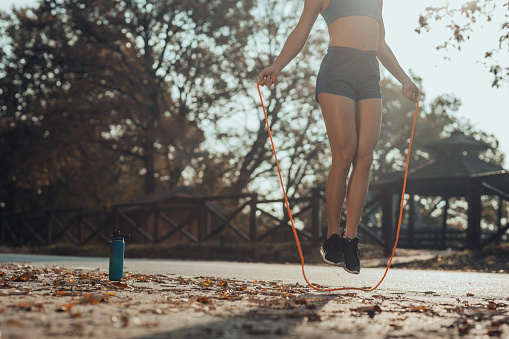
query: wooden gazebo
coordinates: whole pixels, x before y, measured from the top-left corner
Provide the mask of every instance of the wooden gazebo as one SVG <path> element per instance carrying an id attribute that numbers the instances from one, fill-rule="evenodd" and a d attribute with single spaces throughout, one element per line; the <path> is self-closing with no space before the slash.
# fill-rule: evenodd
<path id="1" fill-rule="evenodd" d="M 503 201 L 509 201 L 509 172 L 505 170 L 499 165 L 484 161 L 480 157 L 480 152 L 490 148 L 487 144 L 466 136 L 463 132 L 455 131 L 449 137 L 428 145 L 431 159 L 417 167 L 410 169 L 407 184 L 407 194 L 411 196 L 408 201 L 409 209 L 405 243 L 406 247 L 415 247 L 415 206 L 414 195 L 425 196 L 440 196 L 445 202 L 444 212 L 442 218 L 442 232 L 433 247 L 438 248 L 446 248 L 447 214 L 450 198 L 464 198 L 468 203 L 468 226 L 466 234 L 466 247 L 476 250 L 489 243 L 498 240 L 509 228 L 509 224 L 501 225 Z M 494 195 L 498 197 L 499 203 L 497 232 L 489 237 L 483 235 L 481 229 L 481 195 Z M 385 176 L 373 182 L 371 187 L 382 192 L 381 196 L 389 197 L 402 191 L 403 175 L 399 173 Z M 398 217 L 399 211 L 392 213 L 393 209 L 400 207 L 393 206 L 393 199 L 385 199 L 383 206 L 384 224 L 382 228 L 385 242 L 394 237 L 394 214 Z"/>

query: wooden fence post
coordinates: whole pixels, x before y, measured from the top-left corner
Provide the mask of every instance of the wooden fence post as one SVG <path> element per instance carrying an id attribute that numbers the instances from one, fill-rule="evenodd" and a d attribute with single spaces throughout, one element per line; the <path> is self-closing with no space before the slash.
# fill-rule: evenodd
<path id="1" fill-rule="evenodd" d="M 446 249 L 447 247 L 447 220 L 449 205 L 449 197 L 445 197 L 446 205 L 445 203 L 444 209 L 442 223 L 442 232 L 441 249 Z"/>
<path id="2" fill-rule="evenodd" d="M 387 185 L 383 188 L 382 199 L 382 208 L 383 212 L 382 221 L 382 237 L 384 240 L 384 255 L 388 256 L 391 254 L 394 240 L 393 227 L 394 223 L 393 210 L 393 185 Z"/>
<path id="3" fill-rule="evenodd" d="M 52 224 L 51 220 L 52 212 L 47 212 L 45 221 L 47 225 L 47 242 L 48 244 L 52 244 L 53 233 L 52 230 Z"/>
<path id="4" fill-rule="evenodd" d="M 206 214 L 205 201 L 204 199 L 200 199 L 200 200 L 197 206 L 198 206 L 198 240 L 199 242 L 205 239 L 206 235 L 207 237 L 206 230 Z"/>
<path id="5" fill-rule="evenodd" d="M 470 190 L 468 198 L 468 248 L 472 250 L 479 250 L 481 246 L 481 214 L 482 210 L 481 203 L 481 194 L 482 188 L 480 179 L 470 178 Z"/>
<path id="6" fill-rule="evenodd" d="M 414 195 L 412 194 L 411 193 L 408 201 L 409 205 L 409 216 L 408 220 L 407 239 L 407 243 L 410 248 L 414 248 L 415 230 L 415 204 Z M 396 217 L 399 218 L 399 215 Z"/>
<path id="7" fill-rule="evenodd" d="M 256 193 L 251 196 L 250 207 L 250 242 L 252 242 L 256 241 L 257 233 L 256 214 L 257 210 L 258 196 Z"/>
<path id="8" fill-rule="evenodd" d="M 154 243 L 157 243 L 158 241 L 159 227 L 159 206 L 156 204 L 154 204 L 153 209 L 153 219 L 154 217 L 153 224 L 153 237 Z"/>
<path id="9" fill-rule="evenodd" d="M 83 245 L 84 237 L 83 215 L 83 214 L 81 209 L 76 212 L 78 213 L 77 220 L 77 240 L 79 246 Z"/>
<path id="10" fill-rule="evenodd" d="M 497 236 L 495 239 L 495 244 L 500 244 L 500 238 L 502 234 L 501 232 L 502 228 L 502 224 L 501 223 L 503 207 L 504 201 L 502 197 L 502 196 L 499 195 L 498 207 L 497 214 Z"/>
<path id="11" fill-rule="evenodd" d="M 312 189 L 312 232 L 311 230 L 312 238 L 312 242 L 315 244 L 319 244 L 322 237 L 322 218 L 320 198 L 320 190 L 317 186 Z"/>

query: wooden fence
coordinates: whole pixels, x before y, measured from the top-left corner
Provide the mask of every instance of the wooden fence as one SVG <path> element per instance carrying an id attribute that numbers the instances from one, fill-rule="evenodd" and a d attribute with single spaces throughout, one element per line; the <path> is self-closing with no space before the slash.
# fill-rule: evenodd
<path id="1" fill-rule="evenodd" d="M 283 207 L 284 200 L 260 200 L 256 194 L 238 194 L 198 198 L 194 197 L 178 198 L 179 202 L 167 204 L 152 202 L 121 204 L 113 206 L 111 211 L 93 212 L 75 208 L 49 210 L 44 213 L 34 214 L 18 213 L 0 215 L 0 244 L 11 246 L 49 245 L 61 241 L 69 241 L 76 245 L 103 242 L 108 243 L 112 230 L 119 229 L 124 233 L 131 233 L 146 242 L 153 243 L 164 242 L 178 234 L 192 242 L 198 242 L 210 239 L 228 229 L 241 239 L 248 242 L 265 240 L 269 237 L 276 237 L 277 233 L 289 227 L 289 220 L 286 213 L 277 212 L 275 207 Z M 292 214 L 296 220 L 305 220 L 311 226 L 296 230 L 301 238 L 317 240 L 321 238 L 321 211 L 324 197 L 320 190 L 314 190 L 309 197 L 289 199 L 293 210 Z"/>
<path id="2" fill-rule="evenodd" d="M 110 211 L 94 212 L 78 209 L 57 209 L 38 214 L 10 214 L 0 215 L 0 245 L 15 246 L 43 246 L 61 242 L 70 242 L 76 245 L 83 245 L 95 243 L 109 243 L 112 230 L 119 230 L 123 233 L 130 233 L 133 237 L 132 242 L 157 244 L 170 242 L 176 239 L 180 242 L 200 242 L 228 235 L 227 241 L 287 241 L 293 239 L 289 220 L 283 200 L 279 199 L 273 200 L 260 199 L 257 194 L 239 194 L 207 197 L 188 197 L 178 198 L 178 203 L 165 203 L 149 202 L 114 205 Z M 399 211 L 393 213 L 391 204 L 386 203 L 392 199 L 392 191 L 383 191 L 377 196 L 373 196 L 366 202 L 363 219 L 360 225 L 359 232 L 363 241 L 370 242 L 383 246 L 386 254 L 390 254 L 394 242 L 396 222 L 394 215 L 399 215 Z M 327 228 L 326 221 L 322 216 L 325 212 L 324 188 L 314 188 L 308 196 L 289 199 L 293 217 L 298 226 L 299 239 L 312 241 L 316 244 L 320 243 Z M 459 232 L 454 230 L 424 231 L 414 230 L 410 236 L 403 230 L 400 237 L 400 246 L 416 248 L 463 248 L 468 245 L 467 232 Z M 373 223 L 373 214 L 382 212 L 381 223 Z M 494 237 L 487 237 L 483 234 L 486 244 Z"/>
<path id="3" fill-rule="evenodd" d="M 78 209 L 57 209 L 38 214 L 8 214 L 0 215 L 0 244 L 11 246 L 42 246 L 62 242 L 70 242 L 76 245 L 83 245 L 93 243 L 108 243 L 113 230 L 118 229 L 125 233 L 130 233 L 140 242 L 157 244 L 167 242 L 176 236 L 188 242 L 199 242 L 222 236 L 226 233 L 232 234 L 238 239 L 228 239 L 235 241 L 241 240 L 246 242 L 288 240 L 293 238 L 289 219 L 283 199 L 260 199 L 257 194 L 237 194 L 206 197 L 186 197 L 178 198 L 178 202 L 166 203 L 146 202 L 114 205 L 110 211 L 94 212 Z M 308 196 L 289 199 L 293 217 L 297 225 L 297 233 L 302 240 L 310 240 L 318 244 L 323 240 L 323 230 L 326 230 L 326 222 L 322 216 L 325 211 L 325 203 L 324 188 L 314 188 Z M 384 227 L 390 231 L 384 232 L 381 226 L 369 227 L 362 224 L 361 230 L 371 241 L 387 247 L 388 252 L 392 244 L 392 227 Z M 380 207 L 381 195 L 367 202 L 366 210 L 372 212 L 372 208 Z"/>

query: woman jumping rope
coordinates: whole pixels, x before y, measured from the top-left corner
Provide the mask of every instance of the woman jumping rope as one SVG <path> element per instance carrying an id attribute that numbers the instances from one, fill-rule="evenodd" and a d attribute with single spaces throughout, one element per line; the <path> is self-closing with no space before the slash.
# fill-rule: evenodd
<path id="1" fill-rule="evenodd" d="M 382 115 L 382 105 L 378 59 L 390 73 L 401 83 L 403 95 L 410 100 L 417 101 L 419 94 L 418 88 L 401 67 L 385 40 L 385 30 L 382 15 L 383 0 L 304 0 L 304 8 L 298 23 L 287 39 L 280 54 L 271 66 L 263 70 L 258 77 L 258 85 L 271 87 L 281 71 L 302 49 L 319 14 L 323 16 L 328 26 L 329 36 L 329 47 L 323 60 L 317 77 L 315 98 L 320 106 L 324 120 L 332 154 L 332 164 L 326 184 L 326 203 L 328 219 L 328 233 L 320 250 L 324 263 L 343 267 L 348 273 L 359 274 L 360 268 L 357 231 L 368 190 L 370 170 L 373 158 L 373 153 L 379 138 Z M 340 232 L 340 219 L 346 197 L 346 229 Z M 347 184 L 347 177 L 352 166 L 352 171 Z"/>

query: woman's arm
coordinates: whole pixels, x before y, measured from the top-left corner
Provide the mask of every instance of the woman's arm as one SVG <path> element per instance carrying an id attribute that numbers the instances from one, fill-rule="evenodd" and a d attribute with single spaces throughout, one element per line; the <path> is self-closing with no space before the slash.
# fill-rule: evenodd
<path id="1" fill-rule="evenodd" d="M 379 20 L 379 35 L 377 53 L 378 58 L 384 66 L 402 85 L 402 92 L 404 96 L 413 101 L 417 101 L 419 95 L 419 91 L 417 87 L 401 67 L 398 62 L 392 51 L 385 41 L 385 29 L 381 10 Z"/>
<path id="2" fill-rule="evenodd" d="M 271 66 L 263 70 L 258 77 L 258 84 L 263 85 L 271 86 L 278 76 L 280 71 L 301 51 L 306 42 L 310 32 L 317 18 L 322 6 L 323 0 L 318 1 L 314 0 L 305 0 L 304 8 L 298 23 L 291 33 L 288 37 L 279 55 Z"/>

